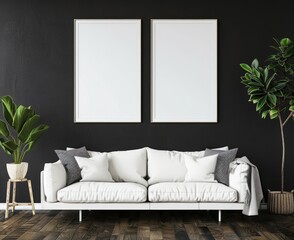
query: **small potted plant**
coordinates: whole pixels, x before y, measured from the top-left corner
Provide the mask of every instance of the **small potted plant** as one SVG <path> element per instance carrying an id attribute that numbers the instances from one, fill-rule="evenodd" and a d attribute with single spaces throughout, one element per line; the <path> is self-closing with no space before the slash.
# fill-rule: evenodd
<path id="1" fill-rule="evenodd" d="M 284 128 L 291 118 L 294 118 L 294 43 L 288 38 L 284 38 L 279 41 L 275 39 L 276 45 L 271 47 L 276 51 L 267 59 L 268 65 L 261 67 L 257 59 L 254 60 L 250 66 L 244 63 L 239 64 L 246 73 L 241 77 L 242 83 L 246 86 L 249 97 L 249 101 L 256 105 L 256 111 L 260 114 L 263 119 L 268 118 L 278 120 L 281 134 L 282 151 L 281 166 L 281 191 L 269 191 L 268 200 L 268 208 L 272 213 L 281 214 L 290 214 L 294 212 L 293 193 L 284 191 L 284 176 L 285 154 L 285 147 Z"/>
<path id="2" fill-rule="evenodd" d="M 10 179 L 21 179 L 25 178 L 28 168 L 28 163 L 23 161 L 26 153 L 30 151 L 36 143 L 39 138 L 48 128 L 48 126 L 44 124 L 36 125 L 40 118 L 30 106 L 26 107 L 22 105 L 16 105 L 10 96 L 2 96 L 1 99 L 3 110 L 3 115 L 5 120 L 0 120 L 0 145 L 4 152 L 13 157 L 13 163 L 7 163 L 7 169 Z"/>

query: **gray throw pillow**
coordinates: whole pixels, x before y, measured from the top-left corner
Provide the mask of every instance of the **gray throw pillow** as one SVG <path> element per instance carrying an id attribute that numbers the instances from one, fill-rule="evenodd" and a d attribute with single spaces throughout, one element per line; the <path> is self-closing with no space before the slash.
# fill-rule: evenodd
<path id="1" fill-rule="evenodd" d="M 231 162 L 235 159 L 237 154 L 238 148 L 234 148 L 236 149 L 228 150 L 229 151 L 216 150 L 206 149 L 205 152 L 204 156 L 208 156 L 218 154 L 217 162 L 216 166 L 215 175 L 215 179 L 220 183 L 222 183 L 226 185 L 229 185 L 229 166 Z"/>
<path id="2" fill-rule="evenodd" d="M 63 165 L 65 167 L 67 175 L 67 185 L 69 185 L 80 180 L 81 180 L 81 170 L 74 156 L 83 157 L 89 158 L 90 156 L 88 152 L 85 147 L 82 147 L 78 149 L 67 150 L 69 151 L 63 150 L 55 150 L 55 152 Z"/>

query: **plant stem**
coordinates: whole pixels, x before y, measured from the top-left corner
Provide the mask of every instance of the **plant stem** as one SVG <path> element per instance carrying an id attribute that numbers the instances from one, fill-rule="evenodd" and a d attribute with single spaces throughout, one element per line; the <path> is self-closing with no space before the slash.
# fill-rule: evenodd
<path id="1" fill-rule="evenodd" d="M 284 171 L 285 155 L 285 146 L 284 131 L 284 127 L 281 115 L 280 116 L 280 112 L 278 116 L 279 121 L 281 134 L 282 144 L 282 156 L 281 173 L 281 192 L 283 195 L 284 187 Z"/>
<path id="2" fill-rule="evenodd" d="M 24 145 L 22 150 L 21 153 L 20 157 L 21 155 L 20 159 L 21 157 L 21 163 L 23 161 L 24 157 L 28 150 L 29 143 L 28 143 Z"/>
<path id="3" fill-rule="evenodd" d="M 292 112 L 290 112 L 290 113 L 286 119 L 283 123 L 283 127 L 291 117 L 294 116 L 294 113 Z"/>

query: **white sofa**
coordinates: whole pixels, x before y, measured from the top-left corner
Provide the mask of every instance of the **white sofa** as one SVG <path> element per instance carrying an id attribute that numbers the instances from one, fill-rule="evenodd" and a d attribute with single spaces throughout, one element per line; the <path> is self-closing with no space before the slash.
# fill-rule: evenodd
<path id="1" fill-rule="evenodd" d="M 184 162 L 182 156 L 187 154 L 196 157 L 203 157 L 204 151 L 187 152 L 167 151 L 158 151 L 147 148 L 137 149 L 138 150 L 120 151 L 107 153 L 109 164 L 109 170 L 114 182 L 84 182 L 82 181 L 66 186 L 66 172 L 62 164 L 59 162 L 45 164 L 44 171 L 41 172 L 41 198 L 42 208 L 48 210 L 79 210 L 79 220 L 82 221 L 82 210 L 218 210 L 218 220 L 221 221 L 221 210 L 243 210 L 244 204 L 248 184 L 249 166 L 245 164 L 239 164 L 229 174 L 229 186 L 216 182 L 189 182 L 185 181 L 185 177 L 187 170 Z M 103 153 L 89 151 L 91 157 L 98 156 Z"/>

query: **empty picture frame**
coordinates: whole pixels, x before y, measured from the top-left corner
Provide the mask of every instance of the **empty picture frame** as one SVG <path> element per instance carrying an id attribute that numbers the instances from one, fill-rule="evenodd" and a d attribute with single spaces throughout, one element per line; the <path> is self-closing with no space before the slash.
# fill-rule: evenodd
<path id="1" fill-rule="evenodd" d="M 152 28 L 151 36 L 152 50 L 151 62 L 152 68 L 151 101 L 151 122 L 217 122 L 217 20 L 152 20 L 151 24 Z"/>
<path id="2" fill-rule="evenodd" d="M 124 122 L 141 122 L 141 20 L 107 20 L 95 19 L 91 20 L 79 19 L 75 19 L 75 98 L 74 121 L 78 123 L 87 122 L 103 122 L 107 123 Z"/>

